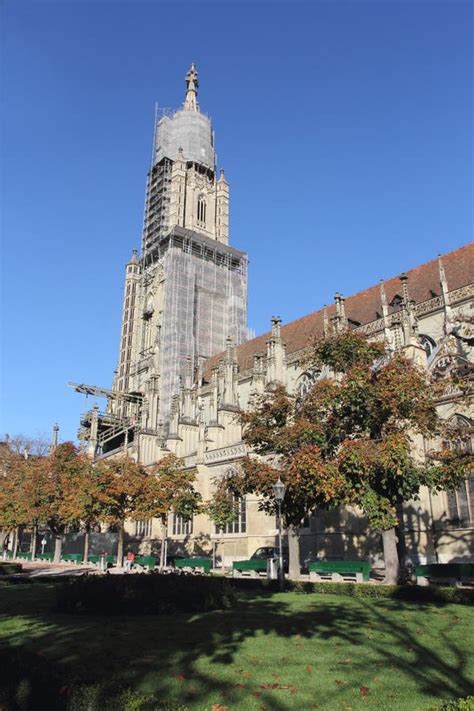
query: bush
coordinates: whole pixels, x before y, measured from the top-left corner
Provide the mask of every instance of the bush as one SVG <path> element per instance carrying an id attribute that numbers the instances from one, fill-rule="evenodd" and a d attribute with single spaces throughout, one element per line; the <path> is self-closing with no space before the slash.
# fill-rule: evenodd
<path id="1" fill-rule="evenodd" d="M 324 582 L 318 583 L 286 580 L 284 590 L 309 594 L 326 594 L 346 596 L 361 598 L 384 599 L 390 599 L 419 602 L 470 604 L 474 603 L 474 589 L 464 588 L 429 586 L 425 587 L 417 586 L 407 586 L 385 585 L 362 583 L 342 583 Z M 231 581 L 234 588 L 246 591 L 256 590 L 272 592 L 278 592 L 278 582 L 255 578 L 236 578 Z"/>
<path id="2" fill-rule="evenodd" d="M 470 696 L 462 698 L 455 700 L 446 702 L 439 706 L 435 706 L 431 707 L 428 711 L 474 711 L 474 696 Z"/>
<path id="3" fill-rule="evenodd" d="M 15 573 L 19 573 L 23 570 L 21 564 L 8 562 L 0 562 L 0 575 L 10 575 Z"/>
<path id="4" fill-rule="evenodd" d="M 186 707 L 178 703 L 166 702 L 160 702 L 155 696 L 128 689 L 111 691 L 104 683 L 91 686 L 82 685 L 73 687 L 65 704 L 66 711 L 115 711 L 119 709 L 123 711 L 188 711 Z"/>
<path id="5" fill-rule="evenodd" d="M 228 580 L 221 578 L 213 578 L 201 576 L 191 576 L 153 574 L 127 575 L 86 576 L 75 579 L 57 590 L 56 609 L 61 612 L 108 615 L 123 614 L 156 614 L 180 612 L 199 612 L 232 607 L 235 603 L 235 594 Z"/>

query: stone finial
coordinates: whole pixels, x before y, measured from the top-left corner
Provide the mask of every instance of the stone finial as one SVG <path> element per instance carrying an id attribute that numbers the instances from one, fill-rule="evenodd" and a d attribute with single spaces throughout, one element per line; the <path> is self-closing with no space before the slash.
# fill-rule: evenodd
<path id="1" fill-rule="evenodd" d="M 329 319 L 327 310 L 327 306 L 325 303 L 323 311 L 323 334 L 326 339 L 329 335 Z"/>
<path id="2" fill-rule="evenodd" d="M 347 326 L 347 320 L 345 310 L 345 300 L 343 296 L 338 292 L 336 292 L 334 297 L 335 301 L 335 308 L 336 312 L 333 318 L 334 323 L 336 332 L 340 332 L 344 330 Z"/>
<path id="3" fill-rule="evenodd" d="M 408 303 L 410 299 L 409 300 L 408 281 L 408 277 L 406 273 L 402 273 L 399 278 L 402 284 L 402 291 L 403 299 L 405 303 Z"/>
<path id="4" fill-rule="evenodd" d="M 276 338 L 280 338 L 281 336 L 281 318 L 279 317 L 273 316 L 271 320 L 272 328 L 271 326 L 272 337 Z"/>
<path id="5" fill-rule="evenodd" d="M 55 423 L 52 429 L 52 434 L 50 447 L 50 451 L 54 451 L 57 447 L 58 445 L 59 425 Z"/>
<path id="6" fill-rule="evenodd" d="M 452 333 L 454 322 L 453 314 L 451 309 L 448 285 L 445 271 L 441 255 L 438 255 L 438 266 L 441 290 L 444 302 L 445 317 L 444 320 L 444 330 L 446 334 Z"/>
<path id="7" fill-rule="evenodd" d="M 186 92 L 184 104 L 183 106 L 184 110 L 198 111 L 197 94 L 197 90 L 199 86 L 198 78 L 198 74 L 194 63 L 192 63 L 190 68 L 187 73 L 185 78 L 186 82 Z"/>
<path id="8" fill-rule="evenodd" d="M 388 302 L 385 289 L 384 282 L 381 278 L 380 283 L 380 292 L 382 308 L 382 312 L 385 319 L 388 313 Z"/>

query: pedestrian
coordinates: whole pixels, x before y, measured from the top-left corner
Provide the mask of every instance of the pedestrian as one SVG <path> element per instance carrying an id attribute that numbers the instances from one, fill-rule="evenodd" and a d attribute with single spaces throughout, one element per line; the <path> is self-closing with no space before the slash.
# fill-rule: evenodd
<path id="1" fill-rule="evenodd" d="M 125 572 L 130 572 L 133 566 L 135 558 L 135 555 L 132 550 L 128 550 L 126 557 L 125 564 Z"/>

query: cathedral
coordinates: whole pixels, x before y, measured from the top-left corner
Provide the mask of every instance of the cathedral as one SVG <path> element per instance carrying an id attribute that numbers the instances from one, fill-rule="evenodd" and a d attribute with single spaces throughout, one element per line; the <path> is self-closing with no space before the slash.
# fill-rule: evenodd
<path id="1" fill-rule="evenodd" d="M 474 346 L 464 324 L 474 321 L 474 246 L 470 244 L 346 298 L 337 292 L 333 304 L 285 325 L 274 316 L 267 333 L 250 339 L 247 324 L 247 255 L 229 244 L 229 211 L 230 187 L 222 170 L 217 174 L 213 126 L 198 104 L 198 74 L 193 64 L 186 75 L 185 99 L 181 108 L 155 117 L 152 163 L 147 178 L 141 254 L 134 251 L 126 269 L 118 361 L 111 389 L 75 384 L 76 391 L 106 398 L 104 412 L 96 406 L 82 416 L 79 437 L 92 458 L 104 458 L 127 454 L 147 467 L 172 451 L 197 473 L 196 487 L 205 501 L 209 499 L 216 481 L 235 467 L 247 451 L 236 414 L 269 385 L 281 382 L 292 394 L 302 397 L 321 373 L 305 371 L 304 360 L 313 340 L 349 328 L 386 342 L 393 351 L 401 351 L 430 372 L 443 374 L 453 361 L 473 362 Z M 456 492 L 424 493 L 420 500 L 405 505 L 403 526 L 408 558 L 413 562 L 467 561 L 474 556 L 474 475 L 469 476 Z M 260 511 L 256 495 L 234 500 L 236 519 L 223 530 L 217 530 L 203 513 L 188 521 L 171 514 L 167 527 L 171 552 L 197 553 L 215 551 L 224 565 L 251 555 L 261 545 L 276 545 L 276 519 Z M 381 535 L 369 529 L 358 511 L 347 508 L 329 512 L 317 511 L 303 521 L 301 532 L 301 560 L 325 556 L 364 558 L 375 564 L 382 559 Z M 473 415 L 454 393 L 438 403 L 440 416 L 466 429 L 466 446 L 472 447 Z M 140 542 L 141 553 L 154 552 L 163 534 L 158 520 L 127 523 L 128 536 Z"/>

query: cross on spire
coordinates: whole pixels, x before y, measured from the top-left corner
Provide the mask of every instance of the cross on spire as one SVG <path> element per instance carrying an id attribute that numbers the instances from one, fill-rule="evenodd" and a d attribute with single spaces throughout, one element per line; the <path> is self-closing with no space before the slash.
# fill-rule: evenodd
<path id="1" fill-rule="evenodd" d="M 197 101 L 197 90 L 199 85 L 198 78 L 198 74 L 194 63 L 192 63 L 190 68 L 187 73 L 185 78 L 186 82 L 186 93 L 183 107 L 185 110 L 198 111 L 199 109 Z"/>

